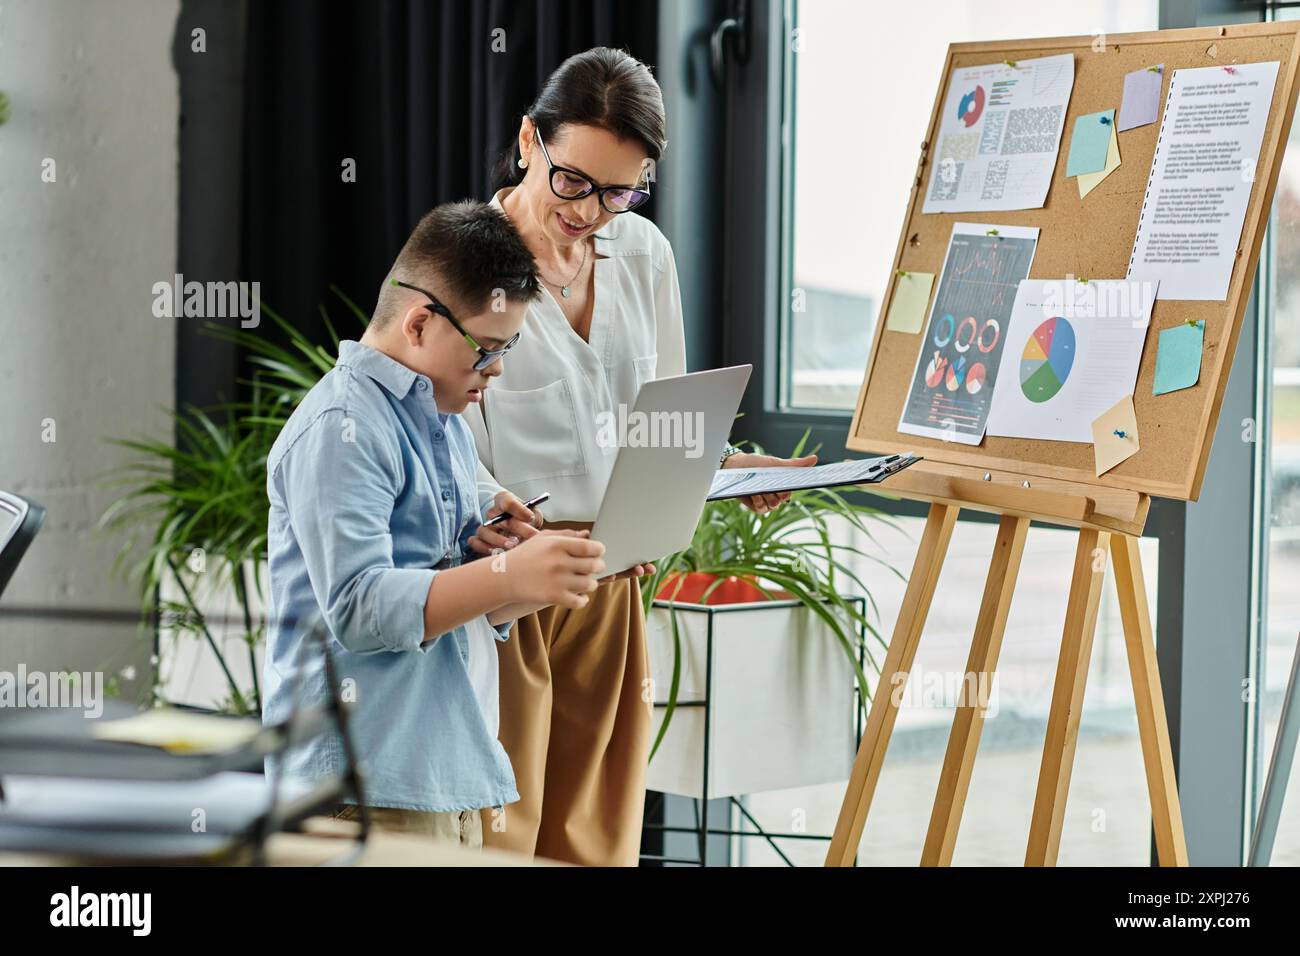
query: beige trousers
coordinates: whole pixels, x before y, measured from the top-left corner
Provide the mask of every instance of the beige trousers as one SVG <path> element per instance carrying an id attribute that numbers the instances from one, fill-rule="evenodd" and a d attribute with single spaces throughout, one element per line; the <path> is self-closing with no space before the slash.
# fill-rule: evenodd
<path id="1" fill-rule="evenodd" d="M 627 578 L 601 585 L 580 611 L 549 607 L 517 621 L 507 641 L 498 644 L 500 671 L 500 740 L 512 762 L 521 799 L 501 809 L 483 811 L 483 845 L 582 865 L 633 866 L 638 864 L 652 717 L 644 617 L 637 581 Z"/>
<path id="2" fill-rule="evenodd" d="M 481 850 L 483 843 L 480 811 L 475 810 L 440 812 L 431 812 L 389 807 L 368 807 L 371 823 L 376 828 L 391 832 L 428 837 L 439 843 Z M 333 815 L 335 819 L 360 820 L 360 809 L 351 803 L 340 806 Z"/>

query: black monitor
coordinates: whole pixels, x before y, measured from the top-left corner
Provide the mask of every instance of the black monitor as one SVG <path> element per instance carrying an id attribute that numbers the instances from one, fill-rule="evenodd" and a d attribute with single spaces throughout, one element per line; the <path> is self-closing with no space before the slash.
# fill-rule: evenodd
<path id="1" fill-rule="evenodd" d="M 0 595 L 2 595 L 22 557 L 41 526 L 46 512 L 41 505 L 20 496 L 0 491 Z"/>

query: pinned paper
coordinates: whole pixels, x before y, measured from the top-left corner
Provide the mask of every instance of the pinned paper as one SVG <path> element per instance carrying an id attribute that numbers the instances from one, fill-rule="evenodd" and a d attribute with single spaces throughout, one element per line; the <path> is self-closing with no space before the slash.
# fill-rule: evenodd
<path id="1" fill-rule="evenodd" d="M 1126 73 L 1124 84 L 1123 97 L 1118 122 L 1118 130 L 1123 131 L 1155 122 L 1158 116 L 1160 95 L 1163 78 L 1163 65 Z"/>
<path id="2" fill-rule="evenodd" d="M 1225 73 L 1221 66 L 1178 69 L 1171 76 L 1142 207 L 1159 214 L 1140 215 L 1127 273 L 1128 280 L 1160 279 L 1160 299 L 1225 301 L 1238 256 L 1248 204 L 1259 185 L 1249 171 L 1268 158 L 1260 152 L 1279 73 L 1279 60 L 1236 64 L 1236 75 Z"/>
<path id="3" fill-rule="evenodd" d="M 1067 161 L 1066 175 L 1070 177 L 1102 171 L 1106 164 L 1110 140 L 1115 128 L 1114 121 L 1115 110 L 1111 109 L 1102 112 L 1084 115 L 1076 118 Z"/>
<path id="4" fill-rule="evenodd" d="M 1074 52 L 1000 64 L 988 62 L 953 68 L 947 77 L 945 102 L 940 106 L 938 128 L 927 142 L 929 174 L 922 212 L 928 214 L 1043 208 L 1056 168 L 1076 70 Z"/>
<path id="5" fill-rule="evenodd" d="M 1204 322 L 1185 324 L 1161 331 L 1158 342 L 1153 395 L 1159 395 L 1190 387 L 1198 382 L 1201 365 L 1204 335 Z"/>
<path id="6" fill-rule="evenodd" d="M 188 754 L 213 754 L 241 747 L 253 740 L 262 731 L 259 721 L 196 713 L 170 708 L 158 708 L 125 718 L 98 722 L 91 727 L 92 736 L 99 740 L 133 743 L 161 748 L 170 752 Z"/>
<path id="7" fill-rule="evenodd" d="M 1139 441 L 1135 411 L 1131 394 L 1126 396 L 1092 423 L 1096 476 L 1101 475 L 1133 455 L 1139 450 Z"/>
<path id="8" fill-rule="evenodd" d="M 1077 177 L 1080 199 L 1085 197 L 1121 164 L 1117 133 L 1111 132 L 1105 167 L 1100 172 L 1083 174 Z"/>
<path id="9" fill-rule="evenodd" d="M 935 277 L 933 273 L 911 272 L 904 272 L 897 278 L 886 322 L 886 330 L 909 333 L 919 333 L 923 323 Z"/>

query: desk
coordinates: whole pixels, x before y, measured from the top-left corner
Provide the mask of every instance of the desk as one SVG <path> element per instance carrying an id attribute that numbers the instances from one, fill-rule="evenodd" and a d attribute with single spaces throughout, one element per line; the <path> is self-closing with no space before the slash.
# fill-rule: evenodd
<path id="1" fill-rule="evenodd" d="M 501 850 L 485 849 L 480 851 L 448 846 L 421 838 L 372 829 L 361 857 L 352 864 L 358 866 L 444 867 L 553 866 L 565 865 L 555 861 L 535 859 Z M 276 833 L 269 838 L 267 846 L 268 863 L 272 866 L 296 867 L 321 865 L 349 851 L 350 838 L 356 833 L 357 826 L 354 822 L 324 817 L 314 817 L 304 821 L 302 833 Z M 88 866 L 97 864 L 75 857 L 20 853 L 0 853 L 0 866 Z M 247 856 L 232 861 L 230 865 L 248 865 Z M 111 861 L 114 866 L 132 865 L 132 861 Z M 135 865 L 157 865 L 151 860 L 138 860 Z"/>

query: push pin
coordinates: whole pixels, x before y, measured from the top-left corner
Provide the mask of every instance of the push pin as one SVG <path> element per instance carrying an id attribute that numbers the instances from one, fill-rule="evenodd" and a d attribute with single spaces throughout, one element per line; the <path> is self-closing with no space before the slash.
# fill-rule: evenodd
<path id="1" fill-rule="evenodd" d="M 1235 75 L 1237 72 L 1236 68 L 1231 66 L 1223 66 L 1224 71 L 1230 74 Z"/>
<path id="2" fill-rule="evenodd" d="M 997 237 L 999 236 L 999 231 L 996 229 L 990 229 L 986 231 L 986 235 Z"/>
<path id="3" fill-rule="evenodd" d="M 1159 73 L 1163 73 L 1163 68 L 1160 64 L 1156 66 L 1147 67 L 1147 71 L 1152 72 Z"/>
<path id="4" fill-rule="evenodd" d="M 1108 125 L 1111 123 L 1111 119 L 1107 115 L 1103 115 L 1099 117 L 1100 123 L 1104 125 Z"/>
<path id="5" fill-rule="evenodd" d="M 1017 68 L 1017 64 L 1016 61 L 1007 59 L 1003 61 L 1004 65 L 1011 68 Z"/>
<path id="6" fill-rule="evenodd" d="M 906 277 L 909 273 L 901 268 L 896 270 L 896 276 L 901 277 Z"/>
<path id="7" fill-rule="evenodd" d="M 1188 318 L 1190 319 L 1185 320 L 1188 326 L 1197 327 L 1203 327 L 1204 322 L 1201 320 L 1194 319 Z"/>
<path id="8" fill-rule="evenodd" d="M 1127 433 L 1124 430 L 1116 429 L 1112 432 L 1115 436 L 1121 439 L 1125 439 L 1127 437 Z"/>

